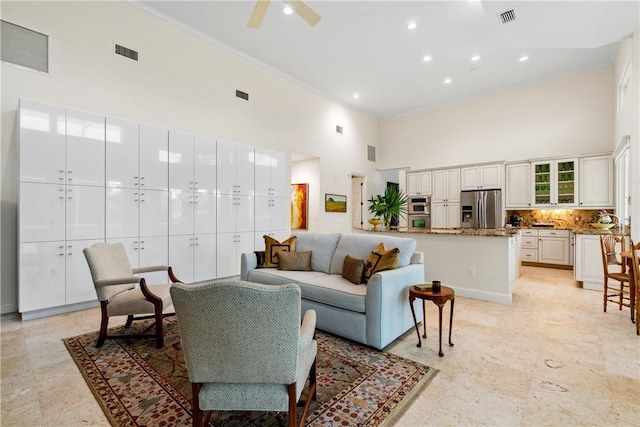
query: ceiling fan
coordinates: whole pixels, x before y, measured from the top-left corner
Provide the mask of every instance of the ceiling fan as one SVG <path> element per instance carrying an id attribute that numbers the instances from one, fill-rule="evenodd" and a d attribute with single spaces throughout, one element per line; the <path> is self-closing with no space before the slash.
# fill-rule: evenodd
<path id="1" fill-rule="evenodd" d="M 301 0 L 282 0 L 288 6 L 311 26 L 315 26 L 321 19 L 321 17 Z M 270 0 L 257 0 L 257 1 L 247 26 L 249 28 L 256 29 L 260 28 L 268 7 Z"/>

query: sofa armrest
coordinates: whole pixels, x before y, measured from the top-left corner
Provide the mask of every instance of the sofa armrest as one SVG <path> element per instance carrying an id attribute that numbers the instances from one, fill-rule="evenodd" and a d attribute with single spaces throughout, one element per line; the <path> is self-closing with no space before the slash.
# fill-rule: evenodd
<path id="1" fill-rule="evenodd" d="M 408 297 L 409 293 L 408 289 L 412 285 L 424 283 L 424 264 L 410 264 L 403 267 L 373 274 L 367 283 L 366 308 L 367 336 L 367 343 L 377 348 L 383 348 L 411 327 L 413 323 Z M 418 322 L 422 320 L 422 313 L 419 309 L 415 311 Z"/>
<path id="2" fill-rule="evenodd" d="M 410 260 L 410 264 L 424 264 L 424 254 L 425 253 L 416 251 L 416 252 L 413 253 L 411 258 Z"/>
<path id="3" fill-rule="evenodd" d="M 257 268 L 257 257 L 255 253 L 252 252 L 248 253 L 241 253 L 241 280 L 245 281 L 247 280 L 249 271 L 253 269 Z"/>

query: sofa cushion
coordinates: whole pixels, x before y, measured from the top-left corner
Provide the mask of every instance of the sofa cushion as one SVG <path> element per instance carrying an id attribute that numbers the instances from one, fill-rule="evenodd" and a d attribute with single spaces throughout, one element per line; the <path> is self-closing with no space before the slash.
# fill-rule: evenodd
<path id="1" fill-rule="evenodd" d="M 388 250 L 382 241 L 370 254 L 366 263 L 366 267 L 364 277 L 366 283 L 373 273 L 397 268 L 399 257 L 399 249 L 395 248 L 389 249 Z"/>
<path id="2" fill-rule="evenodd" d="M 295 233 L 291 235 L 297 237 L 296 246 L 296 251 L 313 251 L 311 262 L 311 269 L 329 274 L 331 269 L 332 258 L 342 234 L 340 233 L 324 233 L 306 232 L 304 233 Z M 343 256 L 340 263 L 340 269 L 337 274 L 341 273 Z M 360 257 L 364 259 L 366 257 Z"/>
<path id="3" fill-rule="evenodd" d="M 277 252 L 281 251 L 294 252 L 296 251 L 296 237 L 291 237 L 285 241 L 281 242 L 267 235 L 264 235 L 265 245 L 265 256 L 264 267 L 278 267 L 279 261 L 277 256 Z"/>
<path id="4" fill-rule="evenodd" d="M 279 270 L 298 271 L 312 271 L 310 266 L 312 257 L 312 251 L 298 252 L 294 252 L 280 251 L 276 254 L 279 260 Z"/>
<path id="5" fill-rule="evenodd" d="M 365 313 L 365 303 L 367 287 L 356 285 L 343 278 L 340 274 L 334 274 L 328 275 L 324 274 L 323 276 L 316 276 L 297 283 L 300 287 L 301 291 L 301 295 L 303 299 L 309 300 L 361 313 Z"/>
<path id="6" fill-rule="evenodd" d="M 365 266 L 365 261 L 361 259 L 354 258 L 347 255 L 344 260 L 342 272 L 342 277 L 357 285 L 362 283 L 364 274 Z"/>
<path id="7" fill-rule="evenodd" d="M 378 233 L 367 234 L 361 233 L 343 234 L 334 253 L 331 265 L 331 274 L 341 274 L 343 265 L 344 258 L 348 255 L 355 258 L 366 259 L 379 243 L 384 243 L 387 248 L 399 248 L 399 252 L 398 267 L 409 265 L 412 256 L 416 248 L 416 241 L 412 238 L 404 238 L 382 235 Z"/>
<path id="8" fill-rule="evenodd" d="M 271 285 L 279 285 L 291 283 L 299 283 L 299 282 L 312 279 L 316 277 L 326 277 L 327 275 L 321 272 L 305 271 L 289 271 L 273 269 L 253 269 L 248 272 L 247 281 Z"/>

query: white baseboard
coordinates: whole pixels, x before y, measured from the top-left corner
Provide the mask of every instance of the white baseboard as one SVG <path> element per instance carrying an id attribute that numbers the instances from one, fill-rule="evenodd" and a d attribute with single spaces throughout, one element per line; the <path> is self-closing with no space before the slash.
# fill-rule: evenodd
<path id="1" fill-rule="evenodd" d="M 36 319 L 66 313 L 82 310 L 99 306 L 99 302 L 97 300 L 61 306 L 44 309 L 20 313 L 23 321 Z"/>
<path id="2" fill-rule="evenodd" d="M 506 294 L 501 294 L 470 289 L 465 288 L 455 287 L 456 296 L 461 296 L 476 299 L 510 305 L 512 302 L 512 295 Z"/>
<path id="3" fill-rule="evenodd" d="M 4 304 L 0 305 L 0 314 L 5 314 L 17 312 L 17 304 L 13 303 L 11 304 Z"/>

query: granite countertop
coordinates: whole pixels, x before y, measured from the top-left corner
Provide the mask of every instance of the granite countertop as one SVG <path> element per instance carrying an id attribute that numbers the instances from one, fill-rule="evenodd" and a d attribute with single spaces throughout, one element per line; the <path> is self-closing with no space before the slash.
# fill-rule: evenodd
<path id="1" fill-rule="evenodd" d="M 457 235 L 470 236 L 493 237 L 512 237 L 518 234 L 519 229 L 515 228 L 495 229 L 441 229 L 419 230 L 414 231 L 407 228 L 401 228 L 397 230 L 367 230 L 365 231 L 376 232 L 401 233 L 425 234 L 444 235 Z"/>
<path id="2" fill-rule="evenodd" d="M 605 235 L 609 234 L 621 236 L 630 236 L 630 229 L 622 230 L 617 228 L 613 228 L 608 230 L 599 229 L 595 228 L 580 228 L 578 229 L 574 229 L 573 232 L 574 234 L 593 235 Z"/>

